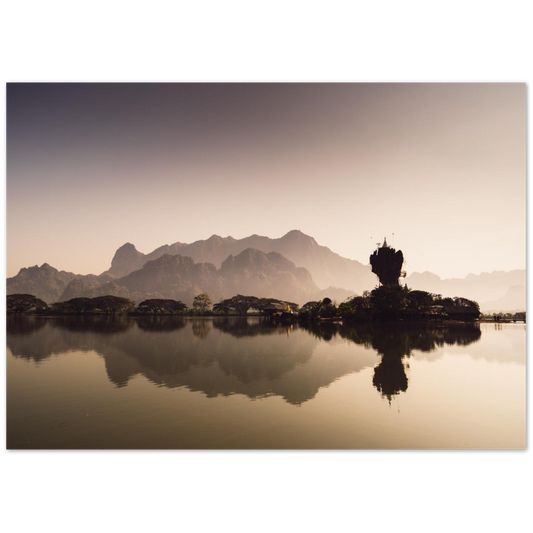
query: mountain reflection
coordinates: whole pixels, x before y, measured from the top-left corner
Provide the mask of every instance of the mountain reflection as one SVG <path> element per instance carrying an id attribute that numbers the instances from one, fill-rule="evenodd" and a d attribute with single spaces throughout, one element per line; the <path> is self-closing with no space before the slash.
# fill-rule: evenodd
<path id="1" fill-rule="evenodd" d="M 7 319 L 7 343 L 14 356 L 40 362 L 55 354 L 77 351 L 94 351 L 103 357 L 108 378 L 116 387 L 125 387 L 135 375 L 142 375 L 156 385 L 170 388 L 185 387 L 192 391 L 199 391 L 209 397 L 243 394 L 252 399 L 278 395 L 289 403 L 297 405 L 313 398 L 321 387 L 326 387 L 343 376 L 369 368 L 374 368 L 373 384 L 383 397 L 389 399 L 407 389 L 408 381 L 405 371 L 405 359 L 415 350 L 430 352 L 446 344 L 468 345 L 481 337 L 480 329 L 472 325 L 450 325 L 360 324 L 347 326 L 333 323 L 298 326 L 277 325 L 271 322 L 244 318 L 185 319 L 181 317 L 148 317 L 133 318 L 84 317 L 52 319 L 12 317 Z M 339 344 L 356 344 L 350 349 L 327 351 L 316 349 L 324 341 Z"/>

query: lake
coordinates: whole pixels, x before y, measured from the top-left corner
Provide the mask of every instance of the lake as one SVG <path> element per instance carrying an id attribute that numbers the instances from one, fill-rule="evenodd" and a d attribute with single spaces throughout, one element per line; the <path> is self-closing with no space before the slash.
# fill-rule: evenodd
<path id="1" fill-rule="evenodd" d="M 7 317 L 7 449 L 525 449 L 526 443 L 526 328 L 524 324 L 355 324 L 280 325 L 254 318 L 106 317 Z"/>

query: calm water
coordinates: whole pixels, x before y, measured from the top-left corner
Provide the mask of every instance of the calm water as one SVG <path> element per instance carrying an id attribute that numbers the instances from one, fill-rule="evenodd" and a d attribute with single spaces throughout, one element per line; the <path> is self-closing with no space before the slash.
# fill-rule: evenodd
<path id="1" fill-rule="evenodd" d="M 330 324 L 319 327 L 277 326 L 246 318 L 218 319 L 141 318 L 137 319 L 13 317 L 7 319 L 7 447 L 47 449 L 97 448 L 338 449 L 415 449 L 524 448 L 526 436 L 525 325 L 373 325 L 343 326 Z"/>

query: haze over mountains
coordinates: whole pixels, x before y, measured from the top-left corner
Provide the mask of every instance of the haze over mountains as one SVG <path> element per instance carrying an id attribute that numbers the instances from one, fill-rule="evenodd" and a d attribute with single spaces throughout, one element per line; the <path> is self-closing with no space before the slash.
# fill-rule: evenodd
<path id="1" fill-rule="evenodd" d="M 165 254 L 187 256 L 199 263 L 213 263 L 218 269 L 230 255 L 235 256 L 250 248 L 259 250 L 266 253 L 277 252 L 299 266 L 308 269 L 316 284 L 323 289 L 330 286 L 341 287 L 357 292 L 361 292 L 375 286 L 375 277 L 368 267 L 355 260 L 344 258 L 324 246 L 319 246 L 315 239 L 297 230 L 293 230 L 278 239 L 255 235 L 238 240 L 230 236 L 225 238 L 215 235 L 206 240 L 200 240 L 190 244 L 176 243 L 160 247 L 146 255 L 139 252 L 129 242 L 117 250 L 107 273 L 115 277 L 122 277 L 142 267 L 147 261 L 158 258 Z"/>
<path id="2" fill-rule="evenodd" d="M 178 242 L 162 246 L 147 254 L 140 253 L 133 244 L 126 243 L 117 250 L 112 260 L 110 269 L 99 275 L 81 275 L 57 270 L 46 263 L 39 267 L 22 268 L 17 275 L 7 280 L 7 294 L 31 293 L 49 303 L 83 296 L 91 297 L 107 294 L 127 297 L 137 301 L 148 298 L 163 297 L 181 300 L 190 306 L 196 293 L 207 292 L 215 302 L 239 293 L 261 297 L 274 297 L 303 304 L 307 301 L 327 296 L 339 302 L 349 296 L 373 289 L 377 284 L 377 278 L 368 267 L 357 261 L 342 257 L 298 230 L 293 230 L 278 239 L 255 235 L 241 239 L 214 235 L 208 239 L 186 244 Z M 461 296 L 478 301 L 483 310 L 525 310 L 525 270 L 515 270 L 510 272 L 498 271 L 476 275 L 472 274 L 462 279 L 442 279 L 429 272 L 411 274 L 405 280 L 409 287 L 449 296 Z"/>

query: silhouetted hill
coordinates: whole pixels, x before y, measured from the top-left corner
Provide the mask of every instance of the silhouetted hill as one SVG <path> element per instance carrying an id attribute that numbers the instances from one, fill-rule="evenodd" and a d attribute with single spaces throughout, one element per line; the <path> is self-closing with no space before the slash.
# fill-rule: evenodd
<path id="1" fill-rule="evenodd" d="M 496 300 L 481 302 L 480 307 L 482 312 L 499 312 L 522 311 L 526 310 L 526 287 L 522 285 L 518 285 L 510 287 L 504 296 Z"/>
<path id="2" fill-rule="evenodd" d="M 325 298 L 329 298 L 338 305 L 339 304 L 345 301 L 349 298 L 353 298 L 356 294 L 355 292 L 347 290 L 342 288 L 336 287 L 328 287 L 327 289 L 323 289 L 316 293 L 313 299 L 317 301 Z"/>
<path id="3" fill-rule="evenodd" d="M 282 255 L 276 252 L 265 253 L 259 250 L 248 248 L 236 256 L 231 255 L 225 260 L 220 269 L 221 284 L 227 297 L 237 294 L 251 294 L 258 297 L 273 297 L 304 304 L 318 289 L 311 275 L 305 268 L 299 267 Z"/>
<path id="4" fill-rule="evenodd" d="M 7 279 L 6 284 L 6 290 L 8 295 L 21 293 L 32 294 L 48 303 L 57 301 L 71 282 L 84 278 L 92 280 L 96 280 L 97 276 L 91 275 L 87 276 L 79 275 L 70 272 L 60 271 L 46 263 L 41 266 L 35 266 L 26 268 L 22 268 L 16 276 Z"/>
<path id="5" fill-rule="evenodd" d="M 206 240 L 202 240 L 189 244 L 177 243 L 161 247 L 146 255 L 136 250 L 134 246 L 128 243 L 117 250 L 108 273 L 120 277 L 139 269 L 146 261 L 157 258 L 165 254 L 178 254 L 192 258 L 195 262 L 209 262 L 219 268 L 229 255 L 236 256 L 246 249 L 251 248 L 267 253 L 277 252 L 284 256 L 295 264 L 308 270 L 318 286 L 324 288 L 330 286 L 339 287 L 359 293 L 374 288 L 377 280 L 368 267 L 354 260 L 344 258 L 324 246 L 319 245 L 314 239 L 298 230 L 293 230 L 278 239 L 255 235 L 240 239 L 215 235 Z"/>
<path id="6" fill-rule="evenodd" d="M 258 250 L 248 249 L 235 256 L 230 255 L 218 270 L 212 263 L 195 263 L 191 258 L 178 255 L 164 255 L 156 259 L 146 262 L 142 268 L 125 276 L 97 286 L 92 280 L 74 280 L 65 290 L 60 299 L 64 300 L 76 297 L 93 297 L 108 294 L 130 298 L 137 301 L 149 298 L 169 298 L 179 300 L 191 306 L 195 295 L 204 292 L 208 293 L 214 302 L 239 294 L 248 294 L 260 297 L 275 297 L 304 304 L 319 290 L 308 271 L 295 265 L 280 254 L 274 252 L 267 254 Z"/>
<path id="7" fill-rule="evenodd" d="M 478 302 L 486 302 L 492 300 L 497 300 L 505 296 L 511 287 L 519 285 L 525 286 L 526 282 L 526 270 L 513 270 L 508 272 L 501 271 L 485 272 L 478 275 L 470 274 L 464 278 L 460 278 L 442 279 L 438 276 L 430 272 L 414 273 L 406 278 L 406 282 L 409 288 L 423 290 L 434 293 L 452 297 L 459 296 L 474 300 Z"/>
<path id="8" fill-rule="evenodd" d="M 185 303 L 193 300 L 191 295 L 206 291 L 214 299 L 230 297 L 238 293 L 263 297 L 273 297 L 303 303 L 328 296 L 339 303 L 354 293 L 360 294 L 377 286 L 378 280 L 368 267 L 356 261 L 345 258 L 320 245 L 311 237 L 296 229 L 277 239 L 255 235 L 240 239 L 216 236 L 189 244 L 177 243 L 162 246 L 148 254 L 140 253 L 132 243 L 127 243 L 118 249 L 113 258 L 111 268 L 99 276 L 91 275 L 84 276 L 58 270 L 47 264 L 21 269 L 17 276 L 7 279 L 7 294 L 24 293 L 34 294 L 48 303 L 84 296 L 90 297 L 110 294 L 135 299 L 165 297 L 173 298 L 179 294 Z M 526 285 L 525 270 L 514 270 L 509 272 L 496 271 L 477 275 L 471 274 L 462 279 L 442 279 L 432 272 L 414 273 L 407 277 L 406 283 L 409 287 L 447 296 L 460 296 L 493 305 L 503 305 L 500 310 L 515 308 L 507 294 L 510 287 Z M 175 261 L 168 259 L 144 269 L 148 262 L 160 260 L 163 256 L 174 257 L 178 255 L 182 258 Z M 242 255 L 245 250 L 256 250 Z M 505 297 L 501 304 L 494 303 Z"/>
<path id="9" fill-rule="evenodd" d="M 106 273 L 110 274 L 113 278 L 120 278 L 142 268 L 145 263 L 151 260 L 157 259 L 166 254 L 171 255 L 175 255 L 179 253 L 180 247 L 185 246 L 180 243 L 176 243 L 170 246 L 168 245 L 161 246 L 149 254 L 144 254 L 136 250 L 135 246 L 130 243 L 126 243 L 117 250 L 112 260 L 111 268 Z"/>
<path id="10" fill-rule="evenodd" d="M 132 272 L 141 268 L 146 262 L 145 255 L 137 251 L 134 245 L 130 243 L 126 243 L 117 250 L 112 260 L 111 267 L 108 272 L 115 277 L 122 277 Z"/>
<path id="11" fill-rule="evenodd" d="M 211 263 L 195 263 L 191 258 L 178 255 L 164 255 L 159 258 L 147 262 L 141 269 L 115 281 L 115 284 L 128 290 L 130 295 L 136 300 L 146 297 L 159 297 L 180 300 L 190 306 L 196 294 L 206 292 L 213 297 L 220 292 L 218 288 L 218 271 Z"/>

